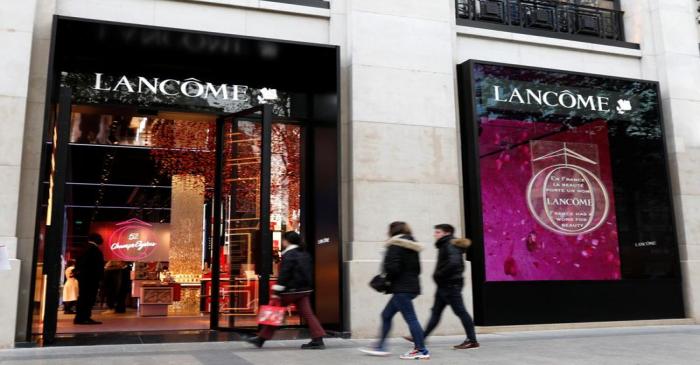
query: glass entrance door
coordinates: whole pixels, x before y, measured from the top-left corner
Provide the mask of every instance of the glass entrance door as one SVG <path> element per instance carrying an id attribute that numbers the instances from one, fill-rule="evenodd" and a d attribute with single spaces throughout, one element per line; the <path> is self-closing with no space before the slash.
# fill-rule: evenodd
<path id="1" fill-rule="evenodd" d="M 213 206 L 214 238 L 213 251 L 212 328 L 235 329 L 255 328 L 257 324 L 256 318 L 259 305 L 268 303 L 273 254 L 270 221 L 272 105 L 264 105 L 218 119 L 217 128 L 217 143 L 216 182 Z"/>
<path id="2" fill-rule="evenodd" d="M 270 288 L 275 284 L 281 256 L 281 238 L 284 231 L 301 231 L 302 173 L 302 126 L 289 121 L 273 120 L 273 105 L 263 105 L 219 119 L 217 128 L 217 158 L 216 185 L 214 194 L 212 262 L 212 328 L 244 330 L 257 328 L 257 315 L 259 306 L 268 303 L 270 296 Z M 295 308 L 291 306 L 288 310 L 287 324 L 294 325 L 300 322 Z"/>

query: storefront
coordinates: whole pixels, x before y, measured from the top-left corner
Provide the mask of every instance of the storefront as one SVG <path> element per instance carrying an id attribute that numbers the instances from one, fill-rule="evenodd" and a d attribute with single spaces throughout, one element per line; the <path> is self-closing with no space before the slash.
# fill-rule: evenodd
<path id="1" fill-rule="evenodd" d="M 388 299 L 366 285 L 380 268 L 389 222 L 407 221 L 421 244 L 422 294 L 413 302 L 421 324 L 428 320 L 436 287 L 431 278 L 437 256 L 432 237 L 434 224 L 448 223 L 474 241 L 462 295 L 479 326 L 553 324 L 566 329 L 593 325 L 564 323 L 659 319 L 652 324 L 696 323 L 700 314 L 700 178 L 700 129 L 694 121 L 700 100 L 693 87 L 699 77 L 697 40 L 688 26 L 697 14 L 635 1 L 516 2 L 522 11 L 496 6 L 504 1 L 425 1 L 419 2 L 290 0 L 228 1 L 173 0 L 141 1 L 50 0 L 41 6 L 20 0 L 8 8 L 0 44 L 13 51 L 0 59 L 5 75 L 0 84 L 0 109 L 6 133 L 0 134 L 0 282 L 0 348 L 33 345 L 37 339 L 84 345 L 109 337 L 133 343 L 160 341 L 155 330 L 176 338 L 181 330 L 193 334 L 190 340 L 237 339 L 239 331 L 253 330 L 256 311 L 275 282 L 280 232 L 299 229 L 314 255 L 316 288 L 314 306 L 327 329 L 360 338 L 376 338 L 380 314 Z M 93 317 L 103 325 L 73 325 L 70 301 L 67 263 L 81 256 L 90 233 L 99 233 L 109 265 Z M 463 334 L 460 322 L 445 317 L 434 335 Z M 408 334 L 398 318 L 393 336 Z M 292 306 L 289 324 L 300 323 Z M 305 335 L 293 329 L 280 335 Z"/>
<path id="2" fill-rule="evenodd" d="M 459 66 L 463 166 L 465 193 L 466 230 L 476 243 L 471 253 L 476 322 L 481 325 L 498 325 L 684 318 L 683 294 L 658 84 L 653 82 L 468 60 Z"/>
<path id="3" fill-rule="evenodd" d="M 151 331 L 156 330 L 254 330 L 258 306 L 267 302 L 279 268 L 281 234 L 291 229 L 301 232 L 314 259 L 316 290 L 314 303 L 321 322 L 330 330 L 343 331 L 339 229 L 338 123 L 339 111 L 338 47 L 288 42 L 60 17 L 54 17 L 37 219 L 32 303 L 29 312 L 28 332 L 49 342 L 61 334 Z M 104 323 L 94 326 L 75 326 L 61 296 L 70 263 L 81 255 L 92 232 L 103 237 L 102 251 L 108 263 L 94 317 Z M 301 324 L 295 308 L 289 307 L 289 325 Z"/>

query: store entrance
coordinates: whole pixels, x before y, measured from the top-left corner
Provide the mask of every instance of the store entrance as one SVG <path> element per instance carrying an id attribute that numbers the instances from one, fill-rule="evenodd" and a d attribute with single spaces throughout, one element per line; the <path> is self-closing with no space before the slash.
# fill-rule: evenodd
<path id="1" fill-rule="evenodd" d="M 217 157 L 216 182 L 213 201 L 213 221 L 218 223 L 212 229 L 214 239 L 218 241 L 214 246 L 213 258 L 212 283 L 210 291 L 205 285 L 205 295 L 211 295 L 211 327 L 221 329 L 257 329 L 257 315 L 259 305 L 268 303 L 271 286 L 275 284 L 280 265 L 281 239 L 283 232 L 291 230 L 302 231 L 302 144 L 303 128 L 299 124 L 272 120 L 272 105 L 262 105 L 217 120 Z M 293 306 L 288 309 L 287 325 L 301 324 Z"/>
<path id="2" fill-rule="evenodd" d="M 304 125 L 290 120 L 273 119 L 272 106 L 265 104 L 228 116 L 155 110 L 141 110 L 127 106 L 73 105 L 69 88 L 62 88 L 46 144 L 45 210 L 48 214 L 39 223 L 41 243 L 38 247 L 33 332 L 49 343 L 60 334 L 224 329 L 241 330 L 257 328 L 256 317 L 259 305 L 266 303 L 279 266 L 280 236 L 286 230 L 303 231 L 302 161 Z M 86 253 L 97 242 L 104 257 L 104 273 L 89 273 L 102 276 L 92 311 L 92 319 L 101 323 L 89 325 L 74 322 L 80 283 L 85 273 L 76 274 Z M 290 307 L 288 325 L 300 324 L 295 308 Z"/>

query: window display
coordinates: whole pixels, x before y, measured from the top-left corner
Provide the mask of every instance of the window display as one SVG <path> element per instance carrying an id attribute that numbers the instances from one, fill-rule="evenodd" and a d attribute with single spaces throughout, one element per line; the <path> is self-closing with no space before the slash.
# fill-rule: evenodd
<path id="1" fill-rule="evenodd" d="M 475 320 L 478 325 L 504 325 L 684 318 L 683 293 L 660 105 L 659 85 L 655 82 L 471 60 L 459 65 L 460 106 L 466 233 L 474 242 L 467 255 L 471 261 Z"/>
<path id="2" fill-rule="evenodd" d="M 625 278 L 674 277 L 676 270 L 676 253 L 664 149 L 656 83 L 491 64 L 474 63 L 472 67 L 477 134 L 480 196 L 486 281 L 619 280 Z"/>
<path id="3" fill-rule="evenodd" d="M 226 125 L 223 192 L 225 238 L 219 254 L 220 262 L 214 262 L 211 242 L 212 236 L 213 197 L 215 185 L 215 118 L 206 114 L 160 112 L 155 115 L 144 115 L 130 107 L 98 107 L 86 105 L 73 105 L 69 146 L 72 157 L 69 170 L 65 248 L 62 254 L 65 260 L 80 257 L 86 234 L 97 233 L 105 240 L 102 249 L 107 264 L 98 305 L 105 303 L 107 311 L 95 314 L 111 331 L 145 329 L 123 320 L 130 318 L 169 317 L 158 324 L 160 329 L 177 328 L 201 329 L 209 327 L 208 315 L 211 311 L 213 265 L 220 266 L 219 309 L 222 327 L 255 328 L 259 302 L 260 225 L 261 123 L 253 116 Z M 279 255 L 281 232 L 301 229 L 301 177 L 302 125 L 287 120 L 272 125 L 270 214 L 273 233 L 273 254 Z M 58 333 L 70 333 L 84 330 L 71 324 L 72 317 L 60 314 L 58 322 Z M 288 324 L 299 324 L 296 308 L 290 306 Z M 277 259 L 270 282 L 274 285 L 279 264 Z"/>

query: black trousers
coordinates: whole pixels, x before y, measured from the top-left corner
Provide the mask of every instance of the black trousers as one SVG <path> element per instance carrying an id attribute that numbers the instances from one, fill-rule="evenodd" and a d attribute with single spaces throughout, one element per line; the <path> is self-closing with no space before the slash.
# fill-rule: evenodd
<path id="1" fill-rule="evenodd" d="M 76 301 L 64 301 L 63 304 L 64 309 L 64 313 L 69 313 L 75 311 Z"/>
<path id="2" fill-rule="evenodd" d="M 116 292 L 115 299 L 115 312 L 120 313 L 124 313 L 126 310 L 126 306 L 128 297 L 131 290 L 130 270 L 128 267 L 123 269 L 119 270 L 119 283 L 118 288 Z"/>
<path id="3" fill-rule="evenodd" d="M 121 270 L 117 269 L 110 270 L 105 270 L 103 277 L 102 284 L 102 291 L 104 298 L 105 303 L 109 309 L 115 309 L 118 301 L 117 298 L 119 290 L 120 282 L 120 278 Z"/>
<path id="4" fill-rule="evenodd" d="M 436 328 L 440 321 L 444 309 L 449 305 L 455 314 L 461 321 L 467 336 L 468 340 L 477 342 L 474 324 L 472 319 L 465 307 L 462 295 L 462 285 L 452 285 L 454 286 L 439 287 L 435 295 L 434 304 L 431 313 L 430 320 L 425 328 L 424 337 L 428 337 L 431 332 Z"/>
<path id="5" fill-rule="evenodd" d="M 96 301 L 99 286 L 99 282 L 79 281 L 79 294 L 77 303 L 76 314 L 74 321 L 79 322 L 86 321 L 91 319 L 92 309 Z"/>

